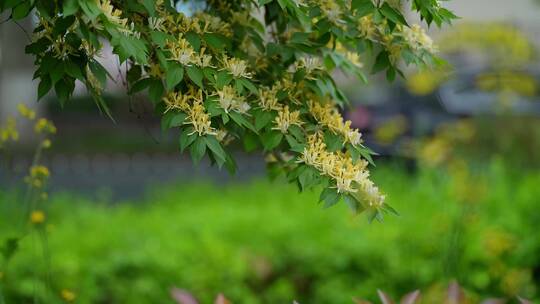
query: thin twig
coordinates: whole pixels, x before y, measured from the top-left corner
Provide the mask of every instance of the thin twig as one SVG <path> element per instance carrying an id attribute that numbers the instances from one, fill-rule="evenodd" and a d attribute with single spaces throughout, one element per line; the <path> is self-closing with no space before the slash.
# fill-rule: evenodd
<path id="1" fill-rule="evenodd" d="M 14 22 L 25 34 L 29 42 L 31 42 L 31 37 L 27 31 L 19 22 L 15 21 Z"/>

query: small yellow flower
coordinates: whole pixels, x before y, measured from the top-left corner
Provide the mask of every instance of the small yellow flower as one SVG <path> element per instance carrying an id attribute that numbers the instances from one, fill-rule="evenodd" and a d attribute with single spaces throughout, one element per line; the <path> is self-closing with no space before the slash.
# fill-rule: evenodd
<path id="1" fill-rule="evenodd" d="M 195 52 L 187 40 L 183 38 L 181 34 L 180 34 L 177 41 L 168 41 L 166 47 L 170 51 L 172 55 L 172 59 L 184 65 L 188 66 L 195 62 L 196 62 L 195 56 Z"/>
<path id="2" fill-rule="evenodd" d="M 288 106 L 285 106 L 284 108 L 278 111 L 278 115 L 275 119 L 275 121 L 276 127 L 272 128 L 275 130 L 278 130 L 285 134 L 288 130 L 291 125 L 295 125 L 300 126 L 302 122 L 301 123 L 300 116 L 300 112 L 298 111 L 290 111 Z"/>
<path id="3" fill-rule="evenodd" d="M 277 92 L 278 91 L 276 87 L 272 87 L 272 89 L 265 88 L 259 90 L 260 99 L 259 102 L 261 108 L 267 111 L 274 110 L 280 110 L 282 107 L 282 105 L 278 103 Z"/>
<path id="4" fill-rule="evenodd" d="M 36 123 L 34 128 L 36 133 L 44 133 L 55 134 L 56 132 L 56 128 L 52 122 L 44 118 L 40 118 Z"/>
<path id="5" fill-rule="evenodd" d="M 115 24 L 121 27 L 126 28 L 127 26 L 127 22 L 128 22 L 127 18 L 121 18 L 122 12 L 121 10 L 117 9 L 114 8 L 114 7 L 109 0 L 102 0 L 98 2 L 99 7 L 103 14 L 110 22 Z"/>
<path id="6" fill-rule="evenodd" d="M 302 68 L 305 69 L 306 73 L 309 74 L 317 70 L 321 70 L 322 68 L 322 63 L 319 57 L 304 57 L 294 64 L 297 70 Z"/>
<path id="7" fill-rule="evenodd" d="M 413 24 L 410 28 L 405 26 L 402 31 L 403 31 L 403 35 L 405 39 L 413 50 L 425 50 L 429 52 L 435 52 L 438 50 L 434 44 L 432 39 L 428 36 L 423 28 L 417 24 Z"/>
<path id="8" fill-rule="evenodd" d="M 49 139 L 45 139 L 44 141 L 43 139 L 41 146 L 45 149 L 47 149 L 51 147 L 51 141 Z"/>
<path id="9" fill-rule="evenodd" d="M 61 290 L 61 296 L 64 301 L 69 302 L 73 302 L 76 298 L 76 294 L 72 291 L 68 289 L 65 289 Z"/>
<path id="10" fill-rule="evenodd" d="M 172 110 L 180 110 L 186 112 L 189 108 L 189 101 L 191 98 L 189 95 L 180 93 L 181 92 L 172 92 L 167 95 L 167 96 L 163 98 L 163 100 L 166 106 L 165 113 L 166 113 Z"/>
<path id="11" fill-rule="evenodd" d="M 47 178 L 50 176 L 50 172 L 48 168 L 44 166 L 40 165 L 35 166 L 31 167 L 30 172 L 31 177 L 36 178 Z"/>
<path id="12" fill-rule="evenodd" d="M 250 105 L 246 102 L 245 103 L 244 97 L 236 95 L 236 91 L 233 87 L 229 86 L 225 86 L 216 93 L 219 97 L 219 105 L 228 113 L 230 109 L 236 111 L 240 113 L 246 113 L 250 109 Z"/>
<path id="13" fill-rule="evenodd" d="M 35 111 L 34 111 L 26 106 L 25 104 L 19 104 L 18 106 L 18 110 L 21 115 L 22 116 L 28 119 L 33 120 L 35 119 L 36 115 Z"/>
<path id="14" fill-rule="evenodd" d="M 33 210 L 30 216 L 30 222 L 35 225 L 39 225 L 44 223 L 46 219 L 45 213 L 44 212 L 39 210 L 35 210 L 34 212 Z"/>
<path id="15" fill-rule="evenodd" d="M 251 78 L 251 74 L 247 70 L 248 66 L 246 61 L 236 58 L 232 58 L 224 57 L 223 64 L 224 62 L 225 69 L 226 69 L 234 76 L 232 77 L 239 78 L 243 77 L 246 78 Z"/>

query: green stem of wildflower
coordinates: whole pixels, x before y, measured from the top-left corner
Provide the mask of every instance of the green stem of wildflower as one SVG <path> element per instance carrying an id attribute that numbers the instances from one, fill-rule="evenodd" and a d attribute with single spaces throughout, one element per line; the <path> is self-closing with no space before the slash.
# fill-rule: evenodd
<path id="1" fill-rule="evenodd" d="M 45 285 L 46 299 L 50 295 L 46 294 L 50 291 L 51 287 L 51 273 L 50 269 L 51 261 L 50 253 L 48 244 L 48 240 L 46 232 L 44 227 L 40 227 L 38 228 L 38 232 L 40 239 L 42 248 L 42 252 L 45 262 Z"/>
<path id="2" fill-rule="evenodd" d="M 34 189 L 33 185 L 30 182 L 27 186 L 23 202 L 23 205 L 26 207 L 24 212 L 19 226 L 21 231 L 22 230 L 23 230 L 25 226 L 32 209 L 33 206 L 32 201 Z M 41 158 L 42 150 L 43 148 L 41 144 L 36 148 L 31 166 L 30 168 L 36 166 L 39 162 Z"/>
<path id="3" fill-rule="evenodd" d="M 5 304 L 5 300 L 3 291 L 2 284 L 0 284 L 0 304 Z"/>

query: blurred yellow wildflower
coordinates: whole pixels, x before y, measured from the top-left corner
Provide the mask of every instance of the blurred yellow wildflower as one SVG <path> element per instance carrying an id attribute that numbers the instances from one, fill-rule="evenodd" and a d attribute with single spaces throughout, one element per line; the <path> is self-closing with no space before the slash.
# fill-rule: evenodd
<path id="1" fill-rule="evenodd" d="M 46 139 L 42 141 L 41 146 L 45 149 L 46 149 L 50 148 L 52 144 L 51 141 L 52 140 Z"/>
<path id="2" fill-rule="evenodd" d="M 40 188 L 44 186 L 46 182 L 50 175 L 50 173 L 47 167 L 40 165 L 36 165 L 38 166 L 32 166 L 29 171 L 30 171 L 29 175 L 24 178 L 25 182 L 36 188 Z"/>
<path id="3" fill-rule="evenodd" d="M 60 294 L 61 294 L 62 299 L 67 302 L 73 302 L 76 298 L 76 294 L 72 291 L 68 289 L 63 289 Z"/>
<path id="4" fill-rule="evenodd" d="M 56 132 L 56 128 L 52 122 L 44 118 L 40 118 L 36 123 L 34 128 L 36 133 L 41 134 L 39 133 L 44 133 L 55 134 Z"/>
<path id="5" fill-rule="evenodd" d="M 401 135 L 407 130 L 407 121 L 405 117 L 401 115 L 399 115 L 389 119 L 376 127 L 375 131 L 375 135 L 374 133 L 375 138 L 379 143 L 387 145 L 392 143 Z"/>
<path id="6" fill-rule="evenodd" d="M 22 103 L 17 106 L 18 110 L 21 115 L 22 116 L 28 119 L 33 120 L 35 119 L 36 115 L 35 111 L 29 108 L 24 104 L 22 104 Z"/>
<path id="7" fill-rule="evenodd" d="M 423 69 L 423 70 L 417 72 L 407 76 L 405 83 L 406 87 L 410 93 L 419 96 L 424 96 L 433 93 L 441 84 L 446 78 L 446 74 L 442 71 L 436 70 Z"/>
<path id="8" fill-rule="evenodd" d="M 15 118 L 11 117 L 9 117 L 6 122 L 5 125 L 0 127 L 0 147 L 2 147 L 5 142 L 12 141 L 17 141 L 19 138 L 19 133 L 17 129 L 16 128 L 16 122 Z"/>
<path id="9" fill-rule="evenodd" d="M 34 210 L 36 211 L 32 211 L 30 215 L 30 221 L 32 224 L 39 225 L 44 223 L 46 218 L 45 214 L 44 212 L 39 210 Z"/>

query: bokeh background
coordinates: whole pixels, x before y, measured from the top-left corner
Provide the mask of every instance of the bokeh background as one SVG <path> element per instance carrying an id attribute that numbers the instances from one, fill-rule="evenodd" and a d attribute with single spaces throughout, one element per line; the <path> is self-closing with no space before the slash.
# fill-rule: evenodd
<path id="1" fill-rule="evenodd" d="M 82 87 L 62 110 L 52 95 L 36 103 L 37 81 L 32 81 L 33 59 L 23 53 L 32 27 L 31 21 L 18 25 L 11 23 L 0 24 L 0 125 L 17 112 L 17 104 L 23 102 L 54 122 L 59 130 L 43 160 L 51 172 L 51 193 L 47 205 L 47 254 L 37 245 L 38 237 L 29 235 L 19 244 L 22 249 L 7 263 L 0 264 L 0 280 L 6 303 L 29 303 L 37 293 L 57 292 L 59 301 L 67 290 L 75 296 L 63 299 L 80 303 L 173 303 L 168 293 L 173 286 L 185 288 L 207 303 L 220 291 L 237 303 L 288 303 L 295 299 L 302 303 L 351 303 L 352 296 L 374 299 L 379 288 L 397 297 L 414 289 L 422 289 L 425 303 L 439 303 L 433 299 L 446 292 L 448 281 L 459 280 L 473 304 L 486 297 L 540 299 L 540 51 L 540 0 L 452 0 L 445 4 L 462 18 L 454 26 L 430 31 L 448 65 L 432 70 L 408 70 L 408 77 L 388 84 L 382 76 L 372 74 L 368 85 L 336 75 L 353 104 L 343 112 L 363 132 L 367 145 L 380 154 L 373 169 L 374 181 L 387 193 L 388 201 L 401 215 L 386 217 L 383 223 L 370 223 L 362 216 L 353 216 L 344 204 L 326 210 L 317 205 L 319 193 L 303 193 L 279 180 L 268 180 L 262 152 L 245 153 L 237 146 L 239 169 L 235 177 L 204 162 L 196 167 L 178 150 L 178 133 L 161 131 L 159 121 L 143 95 L 128 102 L 117 71 L 117 60 L 105 52 L 102 61 L 116 79 L 110 80 L 107 100 L 113 110 L 115 122 L 100 113 Z M 36 144 L 30 124 L 0 166 L 0 238 L 9 237 L 15 222 L 11 215 Z"/>

